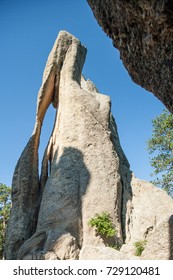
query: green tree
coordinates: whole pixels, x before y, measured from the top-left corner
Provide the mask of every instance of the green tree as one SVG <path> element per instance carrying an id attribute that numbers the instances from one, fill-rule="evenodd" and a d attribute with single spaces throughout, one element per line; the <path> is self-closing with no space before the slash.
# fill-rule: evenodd
<path id="1" fill-rule="evenodd" d="M 163 112 L 152 121 L 153 131 L 152 136 L 147 142 L 147 147 L 150 154 L 153 154 L 153 157 L 151 159 L 151 165 L 154 169 L 154 171 L 151 175 L 157 177 L 151 182 L 155 185 L 162 189 L 166 190 L 169 195 L 173 196 L 173 116 L 168 110 L 164 109 Z"/>
<path id="2" fill-rule="evenodd" d="M 4 248 L 5 236 L 5 232 L 7 224 L 8 219 L 9 217 L 11 205 L 11 188 L 1 183 L 0 184 L 0 259 L 4 258 L 3 257 Z"/>

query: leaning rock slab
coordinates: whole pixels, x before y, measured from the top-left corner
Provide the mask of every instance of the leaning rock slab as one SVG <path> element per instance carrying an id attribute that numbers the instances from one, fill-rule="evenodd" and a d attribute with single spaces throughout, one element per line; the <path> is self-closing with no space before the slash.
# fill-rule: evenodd
<path id="1" fill-rule="evenodd" d="M 172 23 L 173 9 L 172 1 L 144 0 L 133 1 L 111 0 L 97 1 L 99 0 L 87 0 L 98 22 L 105 32 L 112 40 L 114 45 L 120 52 L 120 56 L 125 66 L 133 81 L 153 93 L 173 114 L 173 86 L 172 81 L 173 76 L 172 72 L 173 62 L 173 27 Z"/>

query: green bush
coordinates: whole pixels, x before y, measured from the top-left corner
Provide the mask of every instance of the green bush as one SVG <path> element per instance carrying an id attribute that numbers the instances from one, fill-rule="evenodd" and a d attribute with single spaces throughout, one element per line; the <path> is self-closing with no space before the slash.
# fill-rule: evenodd
<path id="1" fill-rule="evenodd" d="M 141 256 L 141 255 L 144 250 L 147 243 L 147 240 L 140 240 L 142 241 L 138 241 L 134 243 L 135 249 L 135 255 L 137 256 Z"/>
<path id="2" fill-rule="evenodd" d="M 112 222 L 109 213 L 104 212 L 100 215 L 98 214 L 97 213 L 95 217 L 90 219 L 89 223 L 93 228 L 95 225 L 97 233 L 108 238 L 108 237 L 112 237 L 116 235 L 116 230 L 115 230 Z"/>
<path id="3" fill-rule="evenodd" d="M 9 219 L 11 204 L 11 188 L 8 187 L 4 184 L 0 183 L 0 259 L 3 259 L 5 242 L 5 236 L 7 224 L 8 219 Z"/>

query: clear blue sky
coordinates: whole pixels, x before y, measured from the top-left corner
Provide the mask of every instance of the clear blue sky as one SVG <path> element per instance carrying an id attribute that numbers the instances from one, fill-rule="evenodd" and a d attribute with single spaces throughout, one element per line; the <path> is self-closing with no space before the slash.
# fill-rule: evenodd
<path id="1" fill-rule="evenodd" d="M 88 52 L 83 72 L 85 76 L 93 81 L 100 92 L 111 96 L 112 102 L 112 111 L 117 123 L 121 144 L 130 163 L 131 169 L 137 177 L 146 180 L 150 180 L 150 174 L 152 170 L 149 163 L 149 156 L 146 150 L 146 141 L 151 135 L 152 130 L 151 121 L 156 115 L 160 114 L 164 106 L 150 93 L 146 91 L 132 82 L 119 57 L 119 52 L 112 46 L 112 42 L 105 34 L 97 23 L 88 5 L 86 0 L 0 0 L 0 90 L 1 94 L 0 109 L 0 129 L 1 133 L 0 142 L 0 182 L 4 183 L 10 186 L 14 169 L 18 159 L 32 132 L 35 120 L 35 115 L 37 95 L 41 83 L 43 70 L 49 53 L 60 30 L 66 30 L 76 36 L 87 48 Z M 41 156 L 51 130 L 54 114 L 54 110 L 50 108 L 46 117 L 41 138 L 40 155 Z"/>

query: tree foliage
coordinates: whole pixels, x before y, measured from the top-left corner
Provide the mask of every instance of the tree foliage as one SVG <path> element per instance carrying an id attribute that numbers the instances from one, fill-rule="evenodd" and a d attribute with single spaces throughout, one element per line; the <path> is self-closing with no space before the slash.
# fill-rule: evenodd
<path id="1" fill-rule="evenodd" d="M 5 232 L 7 224 L 8 219 L 9 217 L 11 205 L 11 188 L 1 183 L 0 184 L 0 259 L 4 258 L 3 257 L 4 248 L 5 236 Z"/>
<path id="2" fill-rule="evenodd" d="M 165 109 L 163 112 L 152 121 L 153 130 L 152 137 L 147 141 L 147 145 L 149 153 L 154 155 L 151 159 L 151 165 L 154 169 L 154 173 L 150 175 L 157 177 L 152 182 L 152 183 L 161 188 L 167 191 L 169 195 L 173 196 L 173 116 L 169 111 Z"/>

